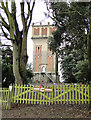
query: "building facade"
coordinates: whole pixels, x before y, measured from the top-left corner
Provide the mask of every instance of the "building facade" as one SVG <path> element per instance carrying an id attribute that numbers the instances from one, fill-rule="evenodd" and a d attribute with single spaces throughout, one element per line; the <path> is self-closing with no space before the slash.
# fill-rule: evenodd
<path id="1" fill-rule="evenodd" d="M 36 80 L 43 82 L 51 81 L 55 81 L 56 77 L 56 73 L 55 75 L 56 69 L 56 54 L 52 54 L 52 50 L 51 52 L 48 48 L 48 37 L 51 36 L 53 31 L 55 31 L 56 28 L 48 23 L 48 25 L 42 25 L 40 22 L 40 25 L 34 25 L 33 23 L 32 28 L 32 32 L 33 48 L 33 69 L 34 77 L 34 81 L 38 81 Z"/>

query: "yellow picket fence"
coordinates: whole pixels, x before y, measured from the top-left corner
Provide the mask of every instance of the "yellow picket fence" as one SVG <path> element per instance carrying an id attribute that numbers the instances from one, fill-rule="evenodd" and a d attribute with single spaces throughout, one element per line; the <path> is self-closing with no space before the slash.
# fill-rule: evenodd
<path id="1" fill-rule="evenodd" d="M 21 85 L 17 85 L 13 86 L 13 88 L 10 94 L 12 96 L 10 96 L 11 98 L 10 99 L 11 103 L 18 103 L 22 104 L 20 103 L 33 104 L 44 104 L 48 105 L 53 104 L 90 104 L 89 89 L 89 85 L 85 85 L 81 84 L 83 85 L 60 85 L 48 87 L 48 86 L 45 88 L 31 87 L 31 85 L 26 87 L 26 86 Z M 3 98 L 2 103 L 8 103 L 8 98 L 9 94 L 8 90 L 6 90 L 7 92 L 6 96 L 7 96 L 4 100 Z M 2 93 L 4 93 L 3 91 Z M 7 110 L 7 107 L 6 108 Z"/>
<path id="2" fill-rule="evenodd" d="M 7 88 L 0 88 L 0 104 L 4 110 L 5 109 L 10 109 L 9 100 L 9 89 Z M 3 105 L 1 105 L 1 104 L 2 104 Z"/>

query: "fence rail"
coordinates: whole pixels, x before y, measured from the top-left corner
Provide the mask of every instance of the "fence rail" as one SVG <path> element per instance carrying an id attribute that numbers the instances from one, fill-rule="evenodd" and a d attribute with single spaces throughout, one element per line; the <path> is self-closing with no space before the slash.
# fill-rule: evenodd
<path id="1" fill-rule="evenodd" d="M 0 94 L 2 94 L 2 107 L 5 109 L 9 108 L 8 107 L 8 102 L 14 103 L 18 103 L 35 104 L 50 104 L 48 105 L 53 104 L 90 104 L 89 89 L 89 85 L 85 85 L 81 84 L 83 85 L 62 85 L 47 87 L 49 86 L 43 88 L 33 87 L 29 86 L 31 87 L 26 86 L 28 87 L 21 85 L 17 85 L 13 86 L 13 88 L 9 96 L 9 89 L 0 89 Z"/>

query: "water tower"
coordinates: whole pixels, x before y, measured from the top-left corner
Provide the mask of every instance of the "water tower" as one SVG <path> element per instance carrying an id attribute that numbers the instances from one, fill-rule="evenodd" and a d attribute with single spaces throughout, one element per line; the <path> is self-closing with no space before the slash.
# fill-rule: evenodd
<path id="1" fill-rule="evenodd" d="M 40 24 L 41 25 L 34 25 L 33 23 L 32 28 L 32 32 L 33 48 L 33 65 L 34 81 L 36 81 L 37 80 L 41 82 L 48 82 L 46 81 L 50 80 L 54 81 L 56 78 L 56 54 L 52 54 L 52 50 L 51 52 L 48 48 L 48 37 L 52 35 L 52 32 L 56 29 L 55 26 L 53 26 L 48 23 L 48 25 L 44 25 Z"/>

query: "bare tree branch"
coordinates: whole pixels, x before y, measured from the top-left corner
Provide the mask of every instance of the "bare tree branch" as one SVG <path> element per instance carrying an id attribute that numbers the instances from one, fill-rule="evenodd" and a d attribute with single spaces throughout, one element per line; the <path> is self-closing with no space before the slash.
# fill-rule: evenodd
<path id="1" fill-rule="evenodd" d="M 2 9 L 3 11 L 3 9 L 0 5 L 0 9 Z"/>
<path id="2" fill-rule="evenodd" d="M 8 38 L 8 36 L 7 34 L 2 27 L 1 25 L 1 28 L 5 38 L 7 38 L 9 40 L 13 41 L 14 43 L 15 39 Z"/>
<path id="3" fill-rule="evenodd" d="M 30 11 L 30 18 L 27 28 L 27 32 L 28 30 L 29 29 L 32 18 L 32 15 L 35 4 L 35 0 L 33 2 L 33 3 L 32 7 Z"/>
<path id="4" fill-rule="evenodd" d="M 12 47 L 14 46 L 10 45 L 3 44 L 0 46 L 8 46 Z"/>
<path id="5" fill-rule="evenodd" d="M 28 20 L 29 19 L 30 11 L 30 4 L 31 3 L 27 2 L 28 8 L 28 14 L 26 19 Z"/>
<path id="6" fill-rule="evenodd" d="M 8 19 L 9 22 L 10 20 L 9 19 L 10 13 L 7 7 L 8 5 L 7 1 L 6 4 L 6 8 L 3 1 L 0 3 L 2 4 L 2 8 L 4 11 Z"/>
<path id="7" fill-rule="evenodd" d="M 16 18 L 16 6 L 15 2 L 12 2 L 11 4 L 12 8 L 11 6 L 12 10 L 12 15 L 14 23 L 15 29 L 14 28 L 15 32 L 14 36 L 17 44 L 19 43 L 20 39 L 17 39 L 19 36 L 20 31 L 19 30 L 18 24 Z"/>
<path id="8" fill-rule="evenodd" d="M 2 25 L 3 26 L 9 31 L 10 29 L 10 27 L 1 15 L 0 13 L 0 17 L 1 21 L 0 22 Z"/>
<path id="9" fill-rule="evenodd" d="M 25 21 L 24 8 L 24 2 L 22 2 L 20 3 L 21 7 L 21 17 L 23 26 L 25 26 Z"/>

